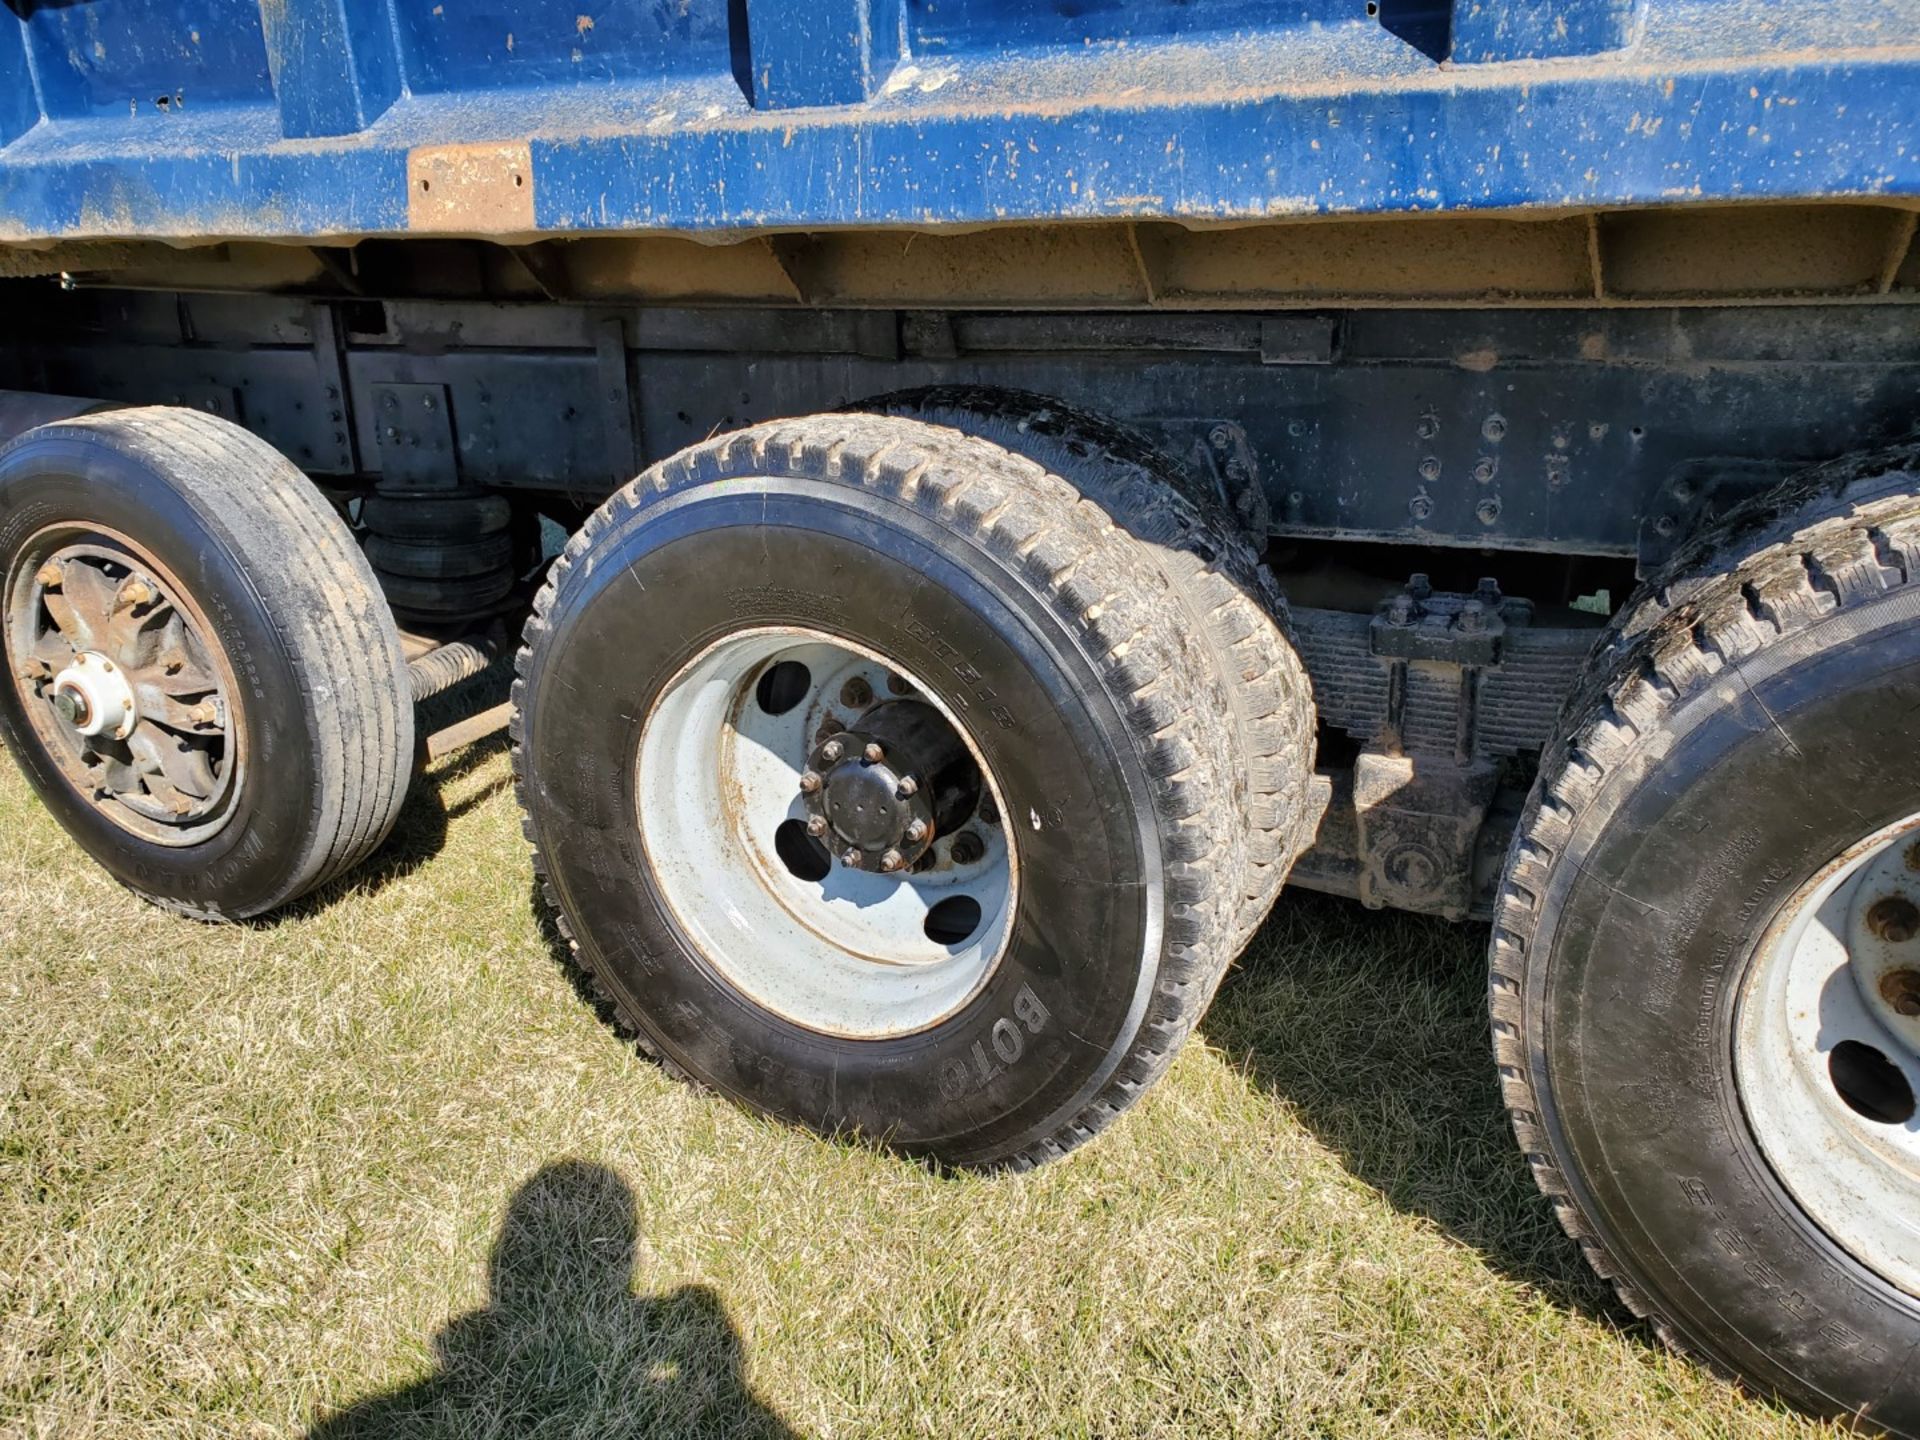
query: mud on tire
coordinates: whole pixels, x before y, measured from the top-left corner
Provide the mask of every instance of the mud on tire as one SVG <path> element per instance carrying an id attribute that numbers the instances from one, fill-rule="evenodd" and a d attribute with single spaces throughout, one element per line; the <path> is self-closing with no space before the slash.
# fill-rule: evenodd
<path id="1" fill-rule="evenodd" d="M 954 1164 L 1022 1167 L 1058 1156 L 1100 1131 L 1164 1071 L 1201 1012 L 1229 958 L 1241 905 L 1236 739 L 1206 697 L 1219 685 L 1202 651 L 1184 641 L 1182 614 L 1159 564 L 1066 478 L 983 440 L 905 418 L 837 415 L 759 426 L 694 447 L 649 470 L 594 514 L 555 564 L 529 624 L 516 680 L 515 771 L 537 870 L 585 972 L 643 1044 L 672 1067 L 754 1108 L 830 1133 L 855 1132 Z M 792 1023 L 733 988 L 659 898 L 651 849 L 673 837 L 638 833 L 633 759 L 646 716 L 667 680 L 715 636 L 803 623 L 896 658 L 962 713 L 1018 824 L 1022 900 L 1003 956 L 973 1002 L 927 1030 L 882 1040 L 849 1040 Z"/>

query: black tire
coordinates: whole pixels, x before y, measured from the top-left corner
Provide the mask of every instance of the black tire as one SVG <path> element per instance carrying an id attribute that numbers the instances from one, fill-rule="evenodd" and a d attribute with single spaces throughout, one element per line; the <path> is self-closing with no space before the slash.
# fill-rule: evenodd
<path id="1" fill-rule="evenodd" d="M 1731 1035 L 1738 997 L 1761 935 L 1814 874 L 1869 831 L 1920 810 L 1920 625 L 1920 453 L 1909 449 L 1826 468 L 1736 515 L 1629 603 L 1611 625 L 1548 753 L 1509 854 L 1491 948 L 1490 1002 L 1495 1056 L 1516 1136 L 1562 1224 L 1635 1313 L 1650 1318 L 1664 1337 L 1804 1407 L 1920 1436 L 1920 1302 L 1857 1262 L 1809 1219 L 1766 1163 L 1736 1094 Z"/>
<path id="2" fill-rule="evenodd" d="M 361 517 L 366 528 L 375 535 L 403 541 L 438 542 L 490 535 L 507 530 L 512 520 L 512 507 L 504 496 L 492 494 L 458 493 L 424 493 L 412 495 L 374 494 L 363 501 Z"/>
<path id="3" fill-rule="evenodd" d="M 466 579 L 505 572 L 511 580 L 513 553 L 513 538 L 505 532 L 457 541 L 402 541 L 375 534 L 368 538 L 365 549 L 369 561 L 379 575 L 426 580 Z"/>
<path id="4" fill-rule="evenodd" d="M 855 1132 L 956 1165 L 1022 1167 L 1058 1156 L 1100 1130 L 1162 1073 L 1188 1034 L 1224 969 L 1236 898 L 1220 859 L 1242 822 L 1230 800 L 1231 735 L 1204 697 L 1214 683 L 1181 637 L 1181 612 L 1150 556 L 1061 478 L 986 442 L 911 420 L 837 414 L 757 427 L 693 447 L 650 470 L 595 513 L 555 563 L 528 625 L 515 688 L 516 773 L 537 869 L 587 974 L 645 1047 L 676 1069 L 751 1107 L 828 1133 Z M 828 628 L 912 668 L 956 710 L 978 709 L 974 738 L 1022 826 L 1020 903 L 1007 951 L 981 991 L 948 1019 L 897 1040 L 844 1040 L 796 1026 L 751 1002 L 709 966 L 659 899 L 633 807 L 637 736 L 658 692 L 688 658 L 725 633 L 778 622 Z M 1024 1041 L 1001 1069 L 978 1061 L 1011 1016 L 1024 1022 Z"/>
<path id="5" fill-rule="evenodd" d="M 96 525 L 122 533 L 168 568 L 208 616 L 238 676 L 249 774 L 240 784 L 229 821 L 205 842 L 179 846 L 150 843 L 107 820 L 66 778 L 27 718 L 20 683 L 0 684 L 0 734 L 46 806 L 86 851 L 129 887 L 167 909 L 205 919 L 239 919 L 273 910 L 361 861 L 386 837 L 405 797 L 413 743 L 413 713 L 398 633 L 370 570 L 346 525 L 300 471 L 266 443 L 226 421 L 181 408 L 120 410 L 40 427 L 0 450 L 0 562 L 11 579 L 33 536 L 52 524 Z"/>
<path id="6" fill-rule="evenodd" d="M 1206 668 L 1216 679 L 1208 699 L 1231 719 L 1239 761 L 1235 778 L 1236 799 L 1249 827 L 1231 948 L 1237 955 L 1266 918 L 1294 862 L 1312 841 L 1323 810 L 1312 792 L 1316 722 L 1310 682 L 1290 637 L 1286 601 L 1243 530 L 1215 498 L 1139 432 L 1045 396 L 991 387 L 955 385 L 896 392 L 860 403 L 858 410 L 912 417 L 981 437 L 1063 476 L 1150 551 L 1185 614 L 1185 633 L 1206 651 Z"/>

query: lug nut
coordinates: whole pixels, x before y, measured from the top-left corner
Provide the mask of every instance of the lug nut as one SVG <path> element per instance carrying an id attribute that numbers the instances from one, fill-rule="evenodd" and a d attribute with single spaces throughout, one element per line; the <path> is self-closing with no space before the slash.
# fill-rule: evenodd
<path id="1" fill-rule="evenodd" d="M 1920 908 L 1902 895 L 1887 895 L 1876 902 L 1866 911 L 1865 922 L 1868 928 L 1881 939 L 1894 944 L 1907 942 L 1920 932 Z"/>
<path id="2" fill-rule="evenodd" d="M 209 699 L 190 708 L 187 715 L 193 723 L 201 725 L 217 725 L 220 719 L 219 708 L 217 701 Z"/>
<path id="3" fill-rule="evenodd" d="M 862 865 L 862 859 L 861 852 L 856 848 L 849 847 L 842 855 L 842 861 L 850 868 L 859 869 Z"/>
<path id="4" fill-rule="evenodd" d="M 924 820 L 916 818 L 907 826 L 906 835 L 909 840 L 917 843 L 925 838 L 928 832 L 928 826 Z"/>
<path id="5" fill-rule="evenodd" d="M 44 589 L 59 589 L 63 581 L 63 572 L 61 566 L 52 562 L 48 562 L 40 567 L 36 573 L 35 580 Z"/>
<path id="6" fill-rule="evenodd" d="M 978 861 L 983 857 L 985 849 L 984 844 L 979 837 L 969 832 L 964 832 L 955 836 L 950 847 L 950 857 L 955 864 L 970 864 Z"/>
<path id="7" fill-rule="evenodd" d="M 827 822 L 822 816 L 812 816 L 806 823 L 806 832 L 813 837 L 818 838 L 825 834 L 827 827 Z"/>
<path id="8" fill-rule="evenodd" d="M 835 740 L 827 743 L 822 750 L 822 758 L 829 763 L 836 762 L 841 758 L 844 752 L 843 747 L 839 741 Z"/>
<path id="9" fill-rule="evenodd" d="M 898 870 L 903 865 L 903 857 L 897 849 L 889 849 L 882 856 L 880 862 L 880 869 L 884 872 L 892 872 Z"/>
<path id="10" fill-rule="evenodd" d="M 128 579 L 120 588 L 117 599 L 121 606 L 136 607 L 150 604 L 158 598 L 157 592 L 144 581 L 136 577 Z"/>
<path id="11" fill-rule="evenodd" d="M 799 788 L 802 793 L 809 794 L 817 792 L 821 787 L 822 781 L 820 775 L 810 769 L 803 772 L 799 780 Z"/>
<path id="12" fill-rule="evenodd" d="M 865 760 L 870 763 L 880 763 L 885 757 L 884 748 L 877 742 L 869 742 L 865 747 L 863 753 Z"/>
<path id="13" fill-rule="evenodd" d="M 873 701 L 873 691 L 868 682 L 863 678 L 856 676 L 845 682 L 840 693 L 841 702 L 849 707 L 864 708 Z"/>
<path id="14" fill-rule="evenodd" d="M 1891 971 L 1882 977 L 1879 986 L 1881 995 L 1898 1014 L 1909 1017 L 1920 1016 L 1920 970 L 1908 968 Z"/>
<path id="15" fill-rule="evenodd" d="M 907 776 L 900 780 L 896 789 L 896 797 L 903 800 L 911 798 L 918 790 L 918 782 L 913 776 Z"/>

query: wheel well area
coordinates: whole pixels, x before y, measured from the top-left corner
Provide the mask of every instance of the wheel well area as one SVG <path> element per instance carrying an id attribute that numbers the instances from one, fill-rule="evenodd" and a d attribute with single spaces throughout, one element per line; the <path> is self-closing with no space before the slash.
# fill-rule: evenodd
<path id="1" fill-rule="evenodd" d="M 1913 425 L 1920 386 L 1920 336 L 1902 305 L 1274 311 L 939 310 L 617 305 L 100 289 L 11 281 L 0 331 L 0 386 L 118 403 L 183 405 L 235 420 L 278 447 L 324 486 L 369 541 L 369 556 L 406 624 L 454 631 L 523 609 L 539 564 L 600 500 L 647 465 L 714 434 L 761 420 L 818 413 L 915 385 L 991 386 L 1052 397 L 1136 428 L 1262 539 L 1316 692 L 1327 819 L 1294 881 L 1405 908 L 1484 914 L 1513 812 L 1598 628 L 1642 576 L 1726 510 L 1807 464 L 1895 440 Z M 439 536 L 430 516 L 472 518 Z"/>

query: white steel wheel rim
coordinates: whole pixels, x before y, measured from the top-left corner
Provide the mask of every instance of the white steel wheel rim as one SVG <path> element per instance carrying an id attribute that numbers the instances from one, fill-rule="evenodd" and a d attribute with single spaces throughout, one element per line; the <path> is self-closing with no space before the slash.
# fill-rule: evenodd
<path id="1" fill-rule="evenodd" d="M 826 633 L 798 627 L 766 627 L 729 635 L 697 655 L 665 686 L 643 725 L 637 764 L 638 819 L 655 883 L 693 947 L 725 980 L 763 1007 L 805 1028 L 847 1038 L 880 1039 L 923 1031 L 958 1011 L 982 989 L 1004 953 L 1015 910 L 1019 868 L 1002 796 L 975 743 L 955 714 L 914 676 L 877 653 Z M 833 861 L 817 879 L 790 865 L 796 831 L 809 818 L 800 786 L 819 736 L 861 713 L 842 698 L 864 685 L 877 700 L 904 697 L 932 706 L 963 742 L 978 770 L 983 801 L 970 821 L 932 839 L 923 868 L 887 875 Z M 777 665 L 803 666 L 807 676 L 802 697 L 772 714 L 761 704 L 760 683 Z M 977 908 L 977 922 L 958 939 L 969 901 Z"/>
<path id="2" fill-rule="evenodd" d="M 1920 1298 L 1920 1118 L 1913 1106 L 1920 1089 L 1920 1023 L 1910 986 L 1920 968 L 1920 813 L 1868 837 L 1839 856 L 1791 901 L 1761 943 L 1743 990 L 1734 1035 L 1734 1073 L 1739 1098 L 1759 1146 L 1780 1182 L 1813 1221 L 1856 1260 L 1902 1291 Z"/>

